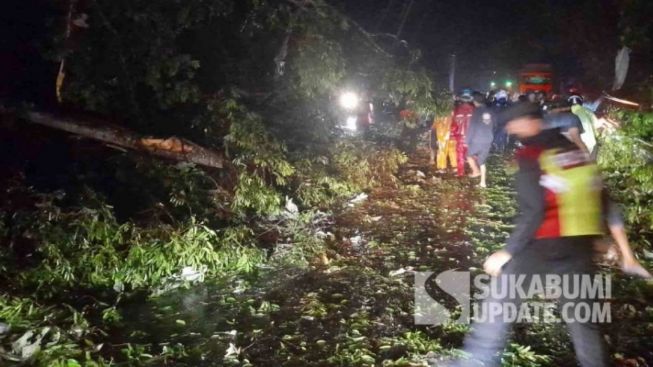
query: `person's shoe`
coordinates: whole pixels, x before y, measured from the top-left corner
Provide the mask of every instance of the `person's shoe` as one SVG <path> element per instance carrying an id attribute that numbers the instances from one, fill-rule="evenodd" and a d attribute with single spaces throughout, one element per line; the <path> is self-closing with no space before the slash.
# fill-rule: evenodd
<path id="1" fill-rule="evenodd" d="M 487 185 L 484 183 L 479 183 L 479 187 L 483 188 L 487 188 Z"/>

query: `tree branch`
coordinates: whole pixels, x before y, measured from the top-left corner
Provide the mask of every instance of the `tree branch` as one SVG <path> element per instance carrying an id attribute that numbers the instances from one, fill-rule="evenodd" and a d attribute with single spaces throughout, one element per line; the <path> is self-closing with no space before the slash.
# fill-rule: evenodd
<path id="1" fill-rule="evenodd" d="M 29 111 L 22 116 L 29 122 L 49 127 L 99 141 L 110 145 L 146 153 L 169 159 L 194 163 L 202 166 L 214 168 L 223 168 L 225 164 L 225 159 L 223 155 L 214 151 L 207 149 L 189 141 L 175 137 L 170 137 L 163 139 L 158 138 L 142 137 L 127 129 L 102 122 L 100 124 L 66 117 L 58 117 L 48 113 Z"/>

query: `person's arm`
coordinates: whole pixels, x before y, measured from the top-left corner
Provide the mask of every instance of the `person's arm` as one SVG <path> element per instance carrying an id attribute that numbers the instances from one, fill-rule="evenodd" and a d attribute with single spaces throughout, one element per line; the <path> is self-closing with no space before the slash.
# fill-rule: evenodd
<path id="1" fill-rule="evenodd" d="M 565 132 L 565 133 L 572 142 L 581 150 L 587 154 L 590 154 L 589 150 L 581 138 L 581 133 L 577 127 L 569 127 Z"/>
<path id="2" fill-rule="evenodd" d="M 604 99 L 603 95 L 596 100 L 592 102 L 587 102 L 583 103 L 583 106 L 587 108 L 593 112 L 596 112 L 600 106 Z"/>
<path id="3" fill-rule="evenodd" d="M 515 179 L 520 213 L 516 221 L 516 225 L 513 231 L 507 240 L 506 251 L 513 255 L 522 250 L 534 237 L 543 220 L 545 207 L 544 189 L 540 184 L 540 171 L 539 166 L 536 161 L 527 161 L 520 164 L 520 169 L 517 174 Z"/>
<path id="4" fill-rule="evenodd" d="M 613 201 L 608 201 L 607 208 L 607 221 L 609 230 L 612 237 L 616 243 L 622 258 L 621 268 L 624 273 L 645 278 L 653 278 L 653 277 L 638 261 L 635 257 L 629 243 L 625 228 L 624 221 L 618 206 Z"/>
<path id="5" fill-rule="evenodd" d="M 515 180 L 518 198 L 520 213 L 516 221 L 516 225 L 513 231 L 509 237 L 505 248 L 492 254 L 484 263 L 484 270 L 489 274 L 495 276 L 501 272 L 501 268 L 516 254 L 522 250 L 534 239 L 535 235 L 543 220 L 544 216 L 545 205 L 544 190 L 540 184 L 540 171 L 539 166 L 536 161 L 522 161 Z"/>
<path id="6" fill-rule="evenodd" d="M 467 131 L 465 137 L 465 144 L 470 147 L 470 144 L 473 140 L 474 136 L 476 132 L 476 123 L 473 117 L 472 118 L 467 129 Z"/>

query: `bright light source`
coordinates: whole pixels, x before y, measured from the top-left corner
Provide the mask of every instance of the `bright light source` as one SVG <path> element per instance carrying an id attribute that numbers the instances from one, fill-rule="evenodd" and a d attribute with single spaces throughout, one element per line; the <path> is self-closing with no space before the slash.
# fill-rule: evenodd
<path id="1" fill-rule="evenodd" d="M 506 81 L 506 87 L 508 88 L 512 87 L 512 83 L 513 85 L 512 81 Z"/>
<path id="2" fill-rule="evenodd" d="M 353 109 L 357 107 L 359 103 L 359 98 L 356 93 L 350 92 L 345 92 L 340 96 L 340 100 L 339 100 L 342 107 L 346 109 Z"/>
<path id="3" fill-rule="evenodd" d="M 496 87 L 496 82 L 492 81 L 490 84 L 490 85 L 492 88 Z"/>
<path id="4" fill-rule="evenodd" d="M 357 129 L 357 117 L 355 116 L 351 116 L 347 117 L 345 128 L 351 131 L 356 131 Z"/>

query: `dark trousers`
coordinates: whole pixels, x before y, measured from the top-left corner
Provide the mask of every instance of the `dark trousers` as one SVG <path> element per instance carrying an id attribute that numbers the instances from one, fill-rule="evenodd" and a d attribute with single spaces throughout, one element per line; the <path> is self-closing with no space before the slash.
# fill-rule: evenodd
<path id="1" fill-rule="evenodd" d="M 507 134 L 503 129 L 502 127 L 495 132 L 494 140 L 494 144 L 496 148 L 497 151 L 501 153 L 505 152 L 506 148 L 508 144 L 508 136 Z"/>
<path id="2" fill-rule="evenodd" d="M 516 254 L 510 262 L 505 265 L 502 276 L 525 274 L 525 284 L 529 284 L 533 276 L 543 276 L 547 274 L 563 275 L 568 274 L 582 274 L 595 275 L 595 268 L 593 262 L 593 237 L 568 237 L 564 238 L 536 240 L 520 253 Z M 500 366 L 498 355 L 505 346 L 510 324 L 498 317 L 491 320 L 486 320 L 472 325 L 473 330 L 464 341 L 464 350 L 471 355 L 471 360 L 462 362 L 460 366 L 478 366 L 477 362 L 482 362 L 484 366 Z M 609 365 L 607 353 L 603 337 L 598 324 L 594 322 L 577 322 L 566 323 L 572 340 L 578 362 L 584 367 L 600 367 Z M 574 306 L 582 302 L 594 302 L 590 299 L 566 299 L 562 296 L 558 301 L 561 310 L 564 305 Z M 485 302 L 513 302 L 518 305 L 523 301 L 508 294 L 504 299 L 486 299 Z"/>

